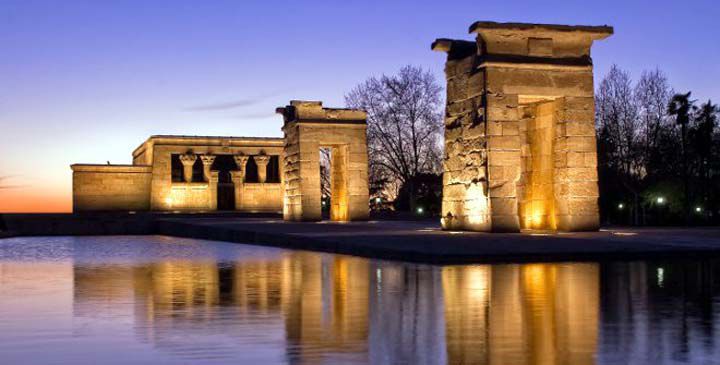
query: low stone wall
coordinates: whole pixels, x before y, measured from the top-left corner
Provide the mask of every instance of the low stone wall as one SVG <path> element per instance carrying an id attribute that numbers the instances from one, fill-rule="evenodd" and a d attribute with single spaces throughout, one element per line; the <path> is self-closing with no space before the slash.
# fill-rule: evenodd
<path id="1" fill-rule="evenodd" d="M 169 210 L 215 210 L 217 206 L 217 183 L 197 182 L 199 183 L 172 183 L 170 189 L 170 193 L 166 200 L 166 204 Z"/>
<path id="2" fill-rule="evenodd" d="M 73 211 L 106 211 L 119 210 L 128 211 L 149 209 L 150 193 L 150 186 L 152 174 L 152 167 L 141 165 L 136 166 L 130 165 L 98 165 L 76 164 L 71 166 L 73 173 Z"/>
<path id="3" fill-rule="evenodd" d="M 243 183 L 236 193 L 236 210 L 246 212 L 279 212 L 283 210 L 283 195 L 281 183 Z"/>

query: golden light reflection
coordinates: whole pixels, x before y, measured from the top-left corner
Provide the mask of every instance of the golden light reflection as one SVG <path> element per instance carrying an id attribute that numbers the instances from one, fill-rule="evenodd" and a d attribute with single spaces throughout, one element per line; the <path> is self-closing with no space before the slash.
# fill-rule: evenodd
<path id="1" fill-rule="evenodd" d="M 219 334 L 262 330 L 264 321 L 282 325 L 284 342 L 296 363 L 316 363 L 340 353 L 346 359 L 402 361 L 409 358 L 416 362 L 511 364 L 592 364 L 597 345 L 599 272 L 596 264 L 573 264 L 485 265 L 430 267 L 389 263 L 378 264 L 358 258 L 289 251 L 278 256 L 249 258 L 227 263 L 169 260 L 131 267 L 110 266 L 80 267 L 74 270 L 75 309 L 78 314 L 97 312 L 98 302 L 110 307 L 124 303 L 133 296 L 137 336 L 161 348 L 193 345 L 175 340 L 170 329 L 184 328 L 188 331 L 199 328 Z M 232 308 L 233 318 L 221 312 L 217 308 Z"/>

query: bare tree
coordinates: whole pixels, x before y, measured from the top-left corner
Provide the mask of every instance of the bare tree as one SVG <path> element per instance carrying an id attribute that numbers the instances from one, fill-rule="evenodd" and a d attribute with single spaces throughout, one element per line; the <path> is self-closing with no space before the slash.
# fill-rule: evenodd
<path id="1" fill-rule="evenodd" d="M 640 121 L 639 130 L 640 155 L 642 167 L 645 175 L 665 163 L 659 153 L 662 134 L 673 130 L 672 121 L 669 116 L 667 107 L 674 93 L 664 73 L 656 69 L 652 71 L 644 71 L 634 88 L 634 97 L 637 107 L 638 117 Z"/>
<path id="2" fill-rule="evenodd" d="M 413 185 L 415 177 L 422 173 L 439 173 L 442 153 L 441 132 L 443 128 L 441 90 L 435 78 L 430 72 L 414 66 L 404 66 L 397 75 L 384 75 L 380 77 L 371 77 L 345 95 L 345 102 L 348 107 L 362 109 L 368 112 L 368 146 L 371 169 L 370 184 L 386 179 L 386 183 L 400 185 L 408 184 L 411 192 L 409 206 L 414 209 L 415 201 Z"/>
<path id="3" fill-rule="evenodd" d="M 598 139 L 605 145 L 603 149 L 602 163 L 617 173 L 616 177 L 623 187 L 633 196 L 632 208 L 633 223 L 638 224 L 640 220 L 640 203 L 641 183 L 646 173 L 641 156 L 641 134 L 642 126 L 638 117 L 639 112 L 634 97 L 631 80 L 628 73 L 613 65 L 608 74 L 601 82 L 596 95 L 596 116 L 598 128 Z"/>

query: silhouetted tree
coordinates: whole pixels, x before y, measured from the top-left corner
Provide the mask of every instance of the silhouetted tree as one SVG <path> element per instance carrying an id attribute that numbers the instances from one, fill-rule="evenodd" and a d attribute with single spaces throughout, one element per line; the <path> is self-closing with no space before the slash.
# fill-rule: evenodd
<path id="1" fill-rule="evenodd" d="M 646 175 L 651 174 L 666 163 L 659 152 L 665 133 L 673 133 L 672 121 L 668 113 L 668 105 L 674 92 L 670 86 L 666 77 L 661 71 L 657 70 L 643 72 L 634 89 L 634 101 L 637 105 L 638 117 L 641 121 L 639 140 L 642 146 L 640 153 L 642 159 L 641 163 Z"/>
<path id="2" fill-rule="evenodd" d="M 440 94 L 441 89 L 432 73 L 415 66 L 404 66 L 397 75 L 384 75 L 380 77 L 371 77 L 345 95 L 345 102 L 348 107 L 362 109 L 368 112 L 368 149 L 371 167 L 370 185 L 374 186 L 383 181 L 388 185 L 404 186 L 408 185 L 408 207 L 415 210 L 415 189 L 412 185 L 419 174 L 439 172 L 442 152 L 441 135 L 443 126 L 442 117 L 443 106 Z"/>
<path id="3" fill-rule="evenodd" d="M 691 113 L 693 107 L 694 101 L 690 99 L 691 92 L 684 94 L 675 94 L 668 105 L 668 110 L 669 114 L 675 117 L 676 124 L 680 126 L 681 130 L 681 149 L 682 161 L 683 195 L 685 221 L 689 222 L 689 203 L 690 199 L 689 194 L 689 181 L 687 145 L 687 127 L 690 121 Z"/>
<path id="4" fill-rule="evenodd" d="M 442 200 L 442 175 L 433 173 L 421 173 L 412 178 L 412 183 L 403 184 L 400 189 L 395 204 L 396 210 L 408 210 L 412 209 L 416 213 L 418 208 L 422 208 L 422 215 L 436 215 L 440 213 Z M 416 207 L 409 207 L 410 199 L 406 198 L 412 194 L 415 198 Z M 414 188 L 414 192 L 409 190 Z"/>
<path id="5" fill-rule="evenodd" d="M 633 223 L 638 224 L 640 220 L 640 200 L 642 188 L 641 184 L 646 172 L 643 163 L 642 152 L 641 125 L 637 106 L 634 99 L 632 84 L 628 73 L 613 65 L 607 76 L 602 80 L 596 94 L 596 114 L 598 133 L 598 139 L 601 145 L 599 149 L 604 155 L 598 159 L 607 167 L 603 172 L 606 174 L 605 179 L 616 179 L 620 184 L 631 196 L 631 214 Z"/>
<path id="6" fill-rule="evenodd" d="M 700 106 L 695 110 L 693 128 L 691 131 L 692 146 L 697 158 L 691 159 L 696 162 L 696 169 L 699 181 L 701 201 L 707 205 L 712 186 L 711 173 L 713 169 L 713 155 L 717 156 L 717 150 L 715 140 L 715 132 L 717 125 L 718 114 L 720 109 L 709 100 Z"/>

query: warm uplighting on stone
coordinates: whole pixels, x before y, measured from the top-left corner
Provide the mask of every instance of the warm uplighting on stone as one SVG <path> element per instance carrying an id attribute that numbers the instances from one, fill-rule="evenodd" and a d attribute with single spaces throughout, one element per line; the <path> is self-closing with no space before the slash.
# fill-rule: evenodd
<path id="1" fill-rule="evenodd" d="M 177 136 L 152 136 L 133 152 L 133 165 L 99 165 L 73 164 L 73 207 L 74 211 L 113 210 L 197 211 L 226 210 L 276 212 L 282 210 L 281 176 L 279 163 L 283 142 L 280 138 Z M 253 176 L 247 176 L 249 158 L 255 160 Z"/>
<path id="2" fill-rule="evenodd" d="M 569 231 L 596 230 L 599 226 L 596 146 L 595 142 L 593 74 L 590 50 L 593 41 L 602 39 L 612 34 L 612 27 L 570 26 L 510 23 L 476 22 L 469 31 L 478 35 L 475 42 L 439 38 L 433 44 L 433 50 L 446 52 L 447 101 L 445 127 L 445 153 L 443 182 L 442 227 L 449 230 L 500 231 L 516 232 L 522 229 L 545 229 Z"/>
<path id="3" fill-rule="evenodd" d="M 368 166 L 366 134 L 366 113 L 359 110 L 323 108 L 321 102 L 313 101 L 291 101 L 290 105 L 276 109 L 284 118 L 283 130 L 285 137 L 283 168 L 284 174 L 284 219 L 296 221 L 316 221 L 321 219 L 321 192 L 319 150 L 323 148 L 329 148 L 331 152 L 330 177 L 331 181 L 330 219 L 336 221 L 368 220 L 369 214 Z"/>

